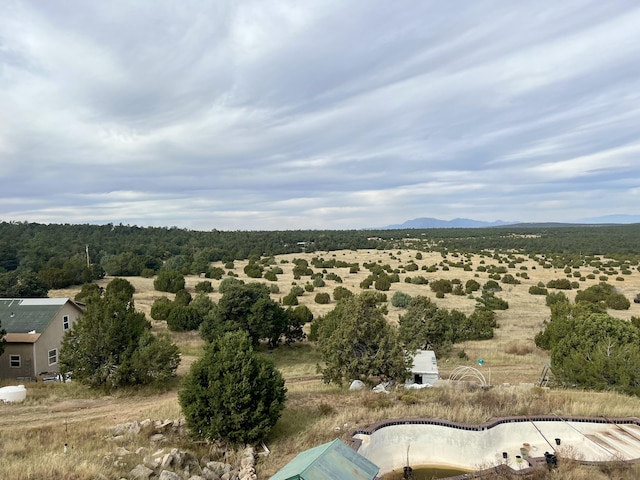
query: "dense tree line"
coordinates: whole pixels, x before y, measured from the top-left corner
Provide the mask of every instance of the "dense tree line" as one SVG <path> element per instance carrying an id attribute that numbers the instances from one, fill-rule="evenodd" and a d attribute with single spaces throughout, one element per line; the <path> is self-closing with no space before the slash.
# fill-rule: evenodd
<path id="1" fill-rule="evenodd" d="M 544 252 L 550 254 L 572 254 L 576 256 L 595 255 L 606 255 L 613 258 L 617 255 L 633 255 L 637 259 L 640 248 L 640 224 L 620 225 L 520 225 L 471 229 L 421 229 L 393 230 L 370 232 L 385 241 L 393 239 L 412 238 L 421 239 L 415 243 L 421 245 L 428 244 L 442 250 L 478 253 L 487 250 L 507 251 L 514 250 L 525 252 Z"/>
<path id="2" fill-rule="evenodd" d="M 362 231 L 302 231 L 226 232 L 214 230 L 207 232 L 175 228 L 141 227 L 125 225 L 47 225 L 23 222 L 0 222 L 0 286 L 14 282 L 15 278 L 8 279 L 7 275 L 13 271 L 23 275 L 31 272 L 49 289 L 84 283 L 105 276 L 152 276 L 161 269 L 184 274 L 204 274 L 212 279 L 220 276 L 220 271 L 209 271 L 210 262 L 239 260 L 248 258 L 306 251 L 369 248 L 376 247 L 379 243 L 367 240 L 367 233 Z M 16 296 L 3 289 L 0 296 Z M 36 294 L 22 296 L 44 296 L 40 288 Z"/>
<path id="3" fill-rule="evenodd" d="M 5 288 L 17 280 L 31 274 L 48 289 L 84 283 L 105 276 L 152 276 L 161 270 L 187 274 L 202 274 L 215 279 L 222 272 L 210 270 L 210 262 L 268 257 L 286 253 L 375 248 L 379 249 L 412 247 L 425 250 L 480 252 L 489 251 L 517 251 L 531 255 L 546 252 L 547 257 L 544 261 L 553 266 L 581 263 L 595 255 L 605 255 L 615 259 L 626 259 L 630 265 L 638 265 L 640 258 L 640 225 L 608 226 L 520 226 L 474 229 L 349 230 L 335 231 L 298 230 L 294 231 L 195 231 L 177 228 L 141 227 L 126 225 L 63 225 L 20 222 L 0 222 L 0 296 L 16 296 Z M 371 285 L 380 277 L 378 288 L 382 290 L 396 279 L 383 266 L 372 265 Z M 312 263 L 328 268 L 343 264 L 338 261 L 315 257 Z M 308 275 L 309 267 L 301 260 L 296 265 L 296 276 Z M 252 276 L 258 277 L 265 266 L 255 260 L 250 269 Z M 23 292 L 23 296 L 43 296 L 42 286 L 35 286 L 35 290 Z M 452 265 L 467 269 L 469 264 Z"/>

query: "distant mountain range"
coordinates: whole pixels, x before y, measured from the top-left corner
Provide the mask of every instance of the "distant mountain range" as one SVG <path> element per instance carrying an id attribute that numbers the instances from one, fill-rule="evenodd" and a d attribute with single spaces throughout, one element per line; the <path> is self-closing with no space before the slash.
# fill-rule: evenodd
<path id="1" fill-rule="evenodd" d="M 497 227 L 509 225 L 515 225 L 530 226 L 534 224 L 515 221 L 507 221 L 497 220 L 492 222 L 482 221 L 464 218 L 457 218 L 450 220 L 445 220 L 429 217 L 423 217 L 409 220 L 401 224 L 388 225 L 376 229 L 413 229 L 436 228 L 474 228 Z M 640 223 L 640 215 L 610 215 L 606 216 L 580 219 L 570 222 L 536 222 L 535 225 L 587 225 L 610 224 L 623 224 Z"/>

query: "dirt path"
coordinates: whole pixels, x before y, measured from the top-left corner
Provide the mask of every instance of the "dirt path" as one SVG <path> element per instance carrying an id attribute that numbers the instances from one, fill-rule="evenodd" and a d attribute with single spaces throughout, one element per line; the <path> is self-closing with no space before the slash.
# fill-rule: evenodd
<path id="1" fill-rule="evenodd" d="M 155 396 L 128 398 L 105 397 L 94 399 L 77 399 L 56 401 L 39 405 L 26 405 L 12 404 L 0 405 L 0 430 L 15 428 L 31 428 L 64 424 L 71 424 L 80 422 L 87 423 L 102 427 L 106 427 L 135 420 L 141 420 L 148 417 L 151 411 L 171 410 L 173 406 L 177 404 L 177 393 L 173 391 Z"/>

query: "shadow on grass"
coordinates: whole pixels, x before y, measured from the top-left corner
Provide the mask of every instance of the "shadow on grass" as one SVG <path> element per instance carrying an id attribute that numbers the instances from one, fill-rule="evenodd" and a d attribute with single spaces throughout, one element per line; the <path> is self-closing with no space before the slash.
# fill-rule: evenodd
<path id="1" fill-rule="evenodd" d="M 312 343 L 306 342 L 302 342 L 289 345 L 281 345 L 270 351 L 265 345 L 261 345 L 257 350 L 260 354 L 272 360 L 278 368 L 285 368 L 303 364 L 310 364 L 314 365 L 322 361 L 322 356 Z"/>
<path id="2" fill-rule="evenodd" d="M 299 407 L 294 409 L 285 409 L 282 415 L 269 435 L 271 441 L 285 441 L 293 437 L 301 435 L 311 429 L 312 425 L 316 423 L 324 414 L 316 407 Z"/>

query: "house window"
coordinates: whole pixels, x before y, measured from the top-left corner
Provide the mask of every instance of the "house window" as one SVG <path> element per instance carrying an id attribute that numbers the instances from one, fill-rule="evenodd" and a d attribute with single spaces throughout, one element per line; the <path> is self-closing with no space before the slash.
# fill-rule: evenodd
<path id="1" fill-rule="evenodd" d="M 69 330 L 70 326 L 70 319 L 68 315 L 65 315 L 63 318 L 63 329 L 64 331 Z"/>
<path id="2" fill-rule="evenodd" d="M 58 363 L 58 353 L 57 349 L 53 349 L 48 352 L 48 359 L 49 363 L 48 363 L 50 366 Z"/>
<path id="3" fill-rule="evenodd" d="M 10 355 L 10 367 L 13 368 L 20 368 L 21 366 L 21 359 L 20 355 Z"/>

